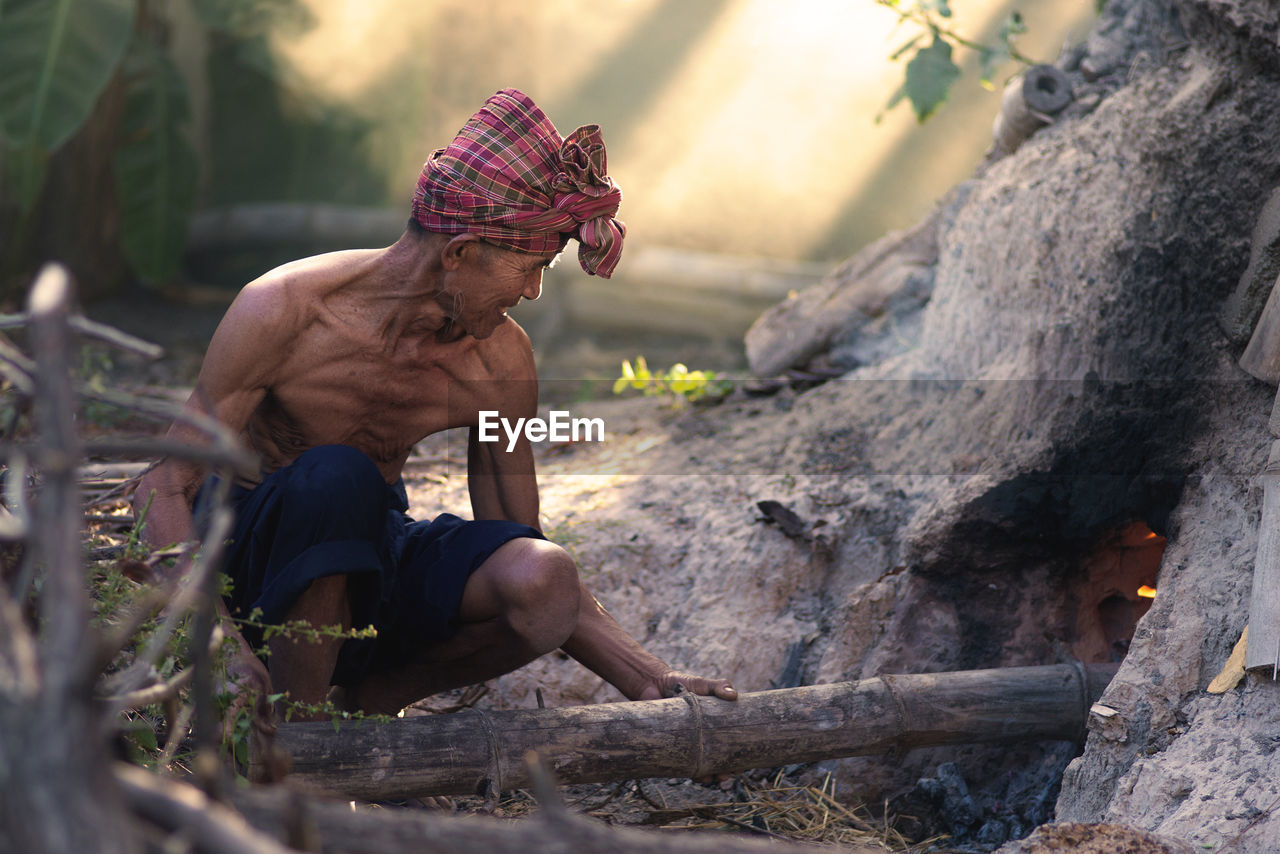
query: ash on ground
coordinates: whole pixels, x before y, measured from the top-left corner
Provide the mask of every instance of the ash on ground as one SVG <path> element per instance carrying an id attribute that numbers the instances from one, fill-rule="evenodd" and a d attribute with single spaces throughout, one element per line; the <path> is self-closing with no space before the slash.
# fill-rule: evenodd
<path id="1" fill-rule="evenodd" d="M 916 841 L 945 837 L 945 842 L 930 850 L 975 854 L 993 851 L 1008 841 L 1025 838 L 1037 827 L 1052 820 L 1065 768 L 1078 751 L 1077 746 L 1069 742 L 1048 743 L 1041 759 L 992 778 L 985 784 L 967 781 L 956 763 L 949 762 L 939 765 L 935 776 L 923 778 L 907 793 L 889 802 L 895 828 L 907 838 Z"/>

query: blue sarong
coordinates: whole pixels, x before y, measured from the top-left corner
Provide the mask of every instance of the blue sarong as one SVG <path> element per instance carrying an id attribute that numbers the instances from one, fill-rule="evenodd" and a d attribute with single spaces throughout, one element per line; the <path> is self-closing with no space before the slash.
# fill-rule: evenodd
<path id="1" fill-rule="evenodd" d="M 429 521 L 415 521 L 405 514 L 409 506 L 402 481 L 389 486 L 372 460 L 355 448 L 338 445 L 314 447 L 252 488 L 236 486 L 230 490 L 235 519 L 224 566 L 233 583 L 226 604 L 233 617 L 247 617 L 257 608 L 264 623 L 282 623 L 295 601 L 316 579 L 345 573 L 353 628 L 376 627 L 377 638 L 347 640 L 341 648 L 331 683 L 351 687 L 369 674 L 413 661 L 427 648 L 450 638 L 457 629 L 457 613 L 467 579 L 497 548 L 517 537 L 544 538 L 539 531 L 526 525 L 502 520 L 469 521 L 444 513 Z M 241 626 L 247 642 L 255 648 L 263 647 L 261 628 Z M 212 492 L 207 483 L 195 504 Z"/>

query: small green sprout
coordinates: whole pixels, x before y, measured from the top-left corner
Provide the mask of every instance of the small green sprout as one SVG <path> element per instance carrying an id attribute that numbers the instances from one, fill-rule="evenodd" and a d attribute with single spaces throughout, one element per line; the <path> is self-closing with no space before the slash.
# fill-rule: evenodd
<path id="1" fill-rule="evenodd" d="M 677 363 L 665 372 L 652 372 L 643 356 L 637 356 L 634 367 L 630 360 L 623 360 L 621 367 L 621 376 L 613 383 L 613 394 L 621 394 L 630 389 L 640 390 L 645 396 L 671 395 L 679 402 L 692 401 L 708 397 L 721 397 L 728 393 L 730 386 L 729 382 L 713 371 L 696 370 L 691 372 L 683 363 Z"/>

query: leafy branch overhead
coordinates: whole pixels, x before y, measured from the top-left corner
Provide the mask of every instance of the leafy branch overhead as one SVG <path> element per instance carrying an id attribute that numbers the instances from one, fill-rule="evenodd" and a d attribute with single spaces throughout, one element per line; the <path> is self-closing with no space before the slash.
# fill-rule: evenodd
<path id="1" fill-rule="evenodd" d="M 984 88 L 994 89 L 993 79 L 999 67 L 1011 59 L 1028 66 L 1032 62 L 1014 46 L 1014 39 L 1026 29 L 1020 14 L 1014 10 L 999 27 L 993 44 L 981 43 L 962 36 L 948 25 L 953 15 L 948 0 L 874 0 L 878 5 L 891 9 L 898 15 L 900 25 L 912 25 L 919 31 L 890 54 L 890 59 L 896 61 L 908 55 L 903 82 L 890 98 L 877 120 L 903 100 L 909 100 L 919 122 L 925 121 L 949 96 L 952 86 L 963 72 L 953 58 L 954 47 L 960 46 L 976 52 L 979 60 L 979 82 Z"/>

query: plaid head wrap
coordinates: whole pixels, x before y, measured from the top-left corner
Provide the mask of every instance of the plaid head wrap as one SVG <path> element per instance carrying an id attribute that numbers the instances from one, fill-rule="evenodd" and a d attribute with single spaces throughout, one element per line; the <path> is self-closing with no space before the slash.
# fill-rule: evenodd
<path id="1" fill-rule="evenodd" d="M 598 125 L 580 126 L 565 139 L 529 97 L 516 89 L 504 89 L 487 100 L 447 147 L 434 152 L 422 169 L 413 203 L 413 216 L 426 230 L 446 234 L 474 233 L 503 248 L 536 254 L 560 251 L 571 236 L 580 240 L 579 263 L 587 273 L 609 278 L 619 262 L 626 226 L 615 218 L 622 192 L 607 175 L 606 150 Z"/>

